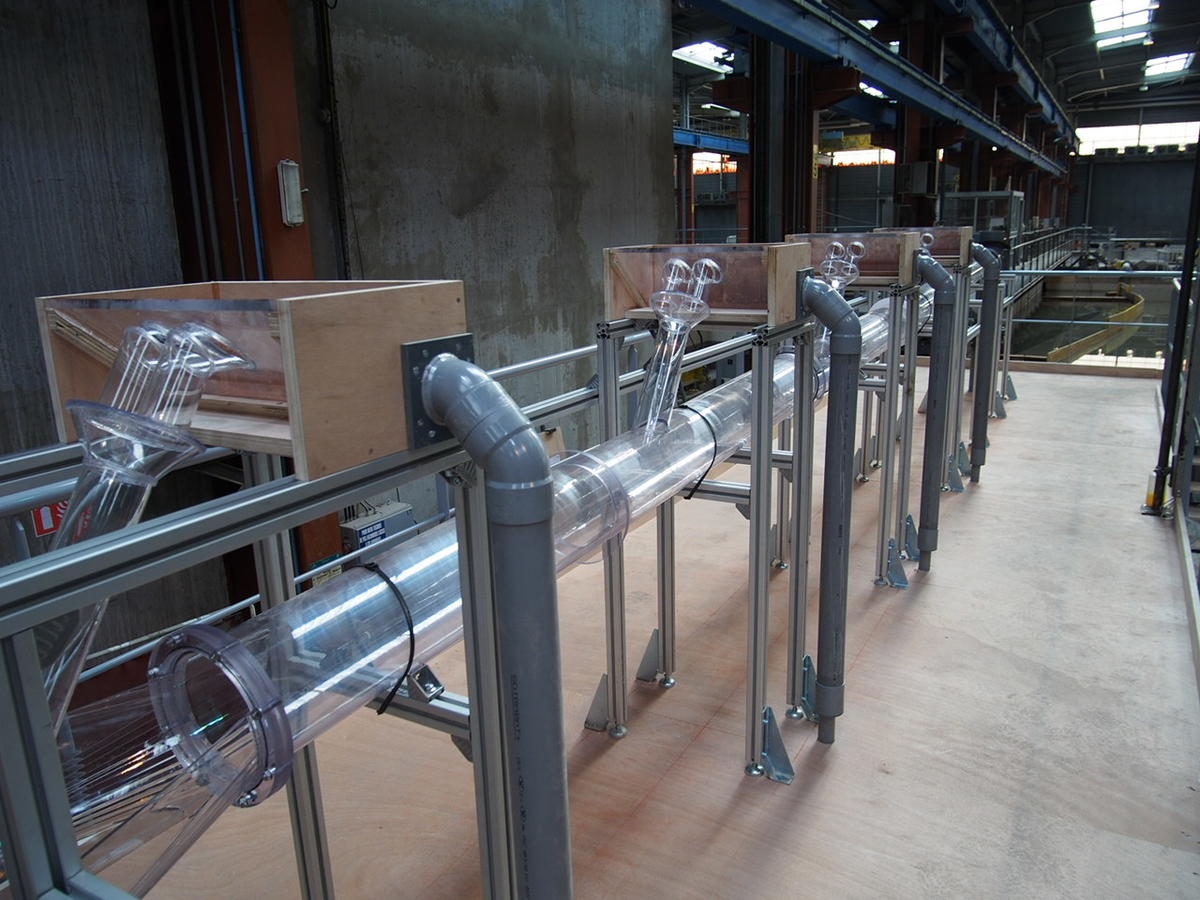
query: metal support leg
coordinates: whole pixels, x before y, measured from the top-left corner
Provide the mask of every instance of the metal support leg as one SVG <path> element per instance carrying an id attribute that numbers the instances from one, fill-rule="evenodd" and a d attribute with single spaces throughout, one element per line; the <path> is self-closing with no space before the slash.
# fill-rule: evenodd
<path id="1" fill-rule="evenodd" d="M 585 722 L 585 727 L 597 731 L 607 730 L 612 738 L 622 738 L 627 732 L 627 708 L 624 567 L 622 537 L 617 537 L 606 542 L 603 548 L 607 666 L 607 673 L 602 677 Z M 624 338 L 608 333 L 606 328 L 598 332 L 597 359 L 599 382 L 600 440 L 608 440 L 618 435 L 619 353 Z"/>
<path id="2" fill-rule="evenodd" d="M 334 885 L 326 837 L 315 744 L 309 744 L 295 754 L 292 773 L 286 788 L 302 897 L 306 900 L 334 897 Z M 270 609 L 295 596 L 294 579 L 296 573 L 289 532 L 283 531 L 254 544 L 254 552 L 260 593 L 265 608 Z M 283 476 L 282 459 L 267 454 L 255 453 L 248 456 L 246 472 L 248 486 L 264 484 Z"/>
<path id="3" fill-rule="evenodd" d="M 1014 324 L 1013 320 L 1015 316 L 1015 304 L 1009 304 L 1006 315 L 1003 337 L 1004 342 L 1003 359 L 1003 372 L 999 387 L 1004 399 L 1010 401 L 1018 399 L 1010 374 L 1010 363 Z"/>
<path id="4" fill-rule="evenodd" d="M 813 334 L 811 330 L 797 337 L 794 373 L 794 406 L 792 424 L 792 479 L 790 484 L 794 513 L 791 523 L 791 578 L 789 586 L 789 633 L 788 650 L 787 713 L 788 718 L 815 720 L 815 670 L 811 658 L 806 654 L 807 610 L 811 532 L 814 432 Z"/>
<path id="5" fill-rule="evenodd" d="M 669 688 L 675 685 L 675 564 L 674 558 L 675 498 L 670 498 L 656 509 L 658 604 L 658 625 L 651 635 L 636 676 L 639 681 L 652 682 L 659 678 L 660 687 Z"/>
<path id="6" fill-rule="evenodd" d="M 753 397 L 751 435 L 751 467 L 749 577 L 749 604 L 747 650 L 746 773 L 753 776 L 766 775 L 777 782 L 792 783 L 794 774 L 771 710 L 766 704 L 769 603 L 769 572 L 772 548 L 770 539 L 772 470 L 771 462 L 773 422 L 773 348 L 761 332 L 752 346 Z"/>
<path id="7" fill-rule="evenodd" d="M 870 439 L 872 423 L 872 412 L 873 392 L 866 390 L 863 394 L 863 406 L 861 446 L 858 452 L 858 472 L 857 479 L 861 484 L 870 481 Z"/>
<path id="8" fill-rule="evenodd" d="M 788 489 L 791 473 L 781 468 L 778 472 L 778 484 L 776 485 L 775 546 L 774 558 L 771 565 L 778 569 L 788 569 L 790 555 L 789 548 L 791 530 L 789 522 L 791 493 Z M 785 452 L 791 450 L 792 426 L 791 419 L 785 419 L 780 423 L 778 441 L 780 450 Z"/>
<path id="9" fill-rule="evenodd" d="M 904 337 L 901 333 L 901 299 L 893 293 L 889 314 L 889 342 L 886 360 L 886 385 L 880 400 L 882 405 L 880 413 L 881 433 L 881 462 L 877 554 L 876 584 L 906 588 L 908 583 L 899 560 L 898 531 L 893 531 L 893 504 L 895 497 L 895 435 L 900 394 L 902 390 L 900 367 L 900 351 Z"/>
<path id="10" fill-rule="evenodd" d="M 900 542 L 909 558 L 915 558 L 916 553 L 908 551 L 909 543 L 908 537 L 911 520 L 909 513 L 909 500 L 912 464 L 912 443 L 915 414 L 917 342 L 918 325 L 917 321 L 918 295 L 914 289 L 909 289 L 905 294 L 905 321 L 907 325 L 902 357 L 903 363 L 900 377 L 903 387 L 901 403 L 899 454 L 895 533 L 898 537 L 902 535 L 906 538 Z M 915 547 L 915 537 L 910 543 Z"/>
<path id="11" fill-rule="evenodd" d="M 463 609 L 463 630 L 470 711 L 469 719 L 484 900 L 504 900 L 515 895 L 515 874 L 512 870 L 510 830 L 512 824 L 504 760 L 505 753 L 501 712 L 499 661 L 492 599 L 490 554 L 484 485 L 473 479 L 462 484 L 455 499 Z"/>

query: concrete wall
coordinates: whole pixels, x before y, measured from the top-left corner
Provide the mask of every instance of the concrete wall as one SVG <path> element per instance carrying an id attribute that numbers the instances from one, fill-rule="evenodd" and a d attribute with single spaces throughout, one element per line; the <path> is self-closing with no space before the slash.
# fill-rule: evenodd
<path id="1" fill-rule="evenodd" d="M 179 255 L 148 18 L 145 0 L 98 0 L 84 4 L 63 0 L 8 0 L 0 9 L 0 210 L 0 455 L 57 442 L 32 298 L 40 295 L 177 282 L 180 278 Z M 228 602 L 222 563 L 218 559 L 115 598 L 97 641 L 97 648 L 122 641 Z M 154 494 L 147 517 L 213 497 L 212 485 L 206 477 L 187 471 L 169 476 Z M 15 555 L 8 528 L 0 526 L 0 565 Z"/>
<path id="2" fill-rule="evenodd" d="M 1115 228 L 1117 236 L 1174 238 L 1181 241 L 1185 233 L 1194 157 L 1190 155 L 1150 156 L 1139 158 L 1083 157 L 1074 163 L 1071 170 L 1072 191 L 1069 208 L 1069 225 L 1089 224 L 1103 233 Z M 1088 201 L 1090 180 L 1090 207 Z"/>
<path id="3" fill-rule="evenodd" d="M 100 0 L 84 4 L 61 0 L 13 0 L 0 6 L 0 186 L 3 197 L 0 231 L 0 455 L 55 441 L 42 355 L 33 310 L 34 296 L 172 282 L 179 279 L 178 252 L 146 6 L 137 0 Z"/>
<path id="4" fill-rule="evenodd" d="M 670 240 L 673 232 L 670 28 L 668 5 L 660 0 L 570 0 L 554 4 L 508 0 L 415 0 L 404 3 L 359 0 L 338 5 L 330 14 L 335 77 L 344 157 L 350 272 L 358 278 L 456 277 L 465 280 L 469 325 L 477 337 L 477 357 L 484 366 L 504 364 L 590 342 L 603 308 L 602 254 L 605 246 Z M 305 155 L 309 181 L 323 187 L 326 202 L 335 202 L 321 137 L 312 57 L 300 60 L 301 116 L 307 124 Z M 595 369 L 586 362 L 508 383 L 520 401 L 581 386 Z M 594 439 L 594 415 L 566 427 L 567 446 L 583 446 Z M 313 52 L 310 11 L 296 29 L 299 56 Z M 333 241 L 333 216 L 321 212 L 330 229 L 316 240 Z M 334 257 L 321 249 L 317 264 L 332 265 Z"/>

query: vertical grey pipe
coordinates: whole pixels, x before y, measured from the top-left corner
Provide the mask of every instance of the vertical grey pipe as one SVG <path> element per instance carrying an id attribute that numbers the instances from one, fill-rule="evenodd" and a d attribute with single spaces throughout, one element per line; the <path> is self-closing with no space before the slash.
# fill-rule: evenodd
<path id="1" fill-rule="evenodd" d="M 958 298 L 955 280 L 945 268 L 929 255 L 919 255 L 917 259 L 919 275 L 924 283 L 934 288 L 934 314 L 930 358 L 930 378 L 927 396 L 926 421 L 918 538 L 919 570 L 929 571 L 932 552 L 937 549 L 939 512 L 943 466 L 947 454 L 946 441 L 949 417 L 947 385 L 951 375 L 955 304 Z"/>
<path id="2" fill-rule="evenodd" d="M 535 429 L 507 393 L 482 370 L 447 353 L 434 358 L 423 377 L 422 398 L 433 420 L 445 424 L 484 473 L 491 549 L 494 611 L 498 640 L 503 722 L 510 754 L 505 763 L 513 811 L 512 836 L 518 897 L 570 898 L 572 886 L 554 549 L 552 528 L 553 492 L 546 450 Z"/>
<path id="3" fill-rule="evenodd" d="M 974 390 L 971 441 L 971 469 L 970 480 L 977 483 L 986 458 L 988 422 L 993 386 L 995 339 L 1000 319 L 1000 297 L 999 282 L 1000 260 L 997 254 L 981 244 L 972 242 L 971 246 L 972 258 L 982 266 L 984 275 L 980 327 L 972 367 Z"/>
<path id="4" fill-rule="evenodd" d="M 856 414 L 862 343 L 859 316 L 833 287 L 812 277 L 805 281 L 804 302 L 812 312 L 829 330 L 830 362 L 823 494 L 817 670 L 814 704 L 818 719 L 818 741 L 825 743 L 834 742 L 836 717 L 842 714 L 844 706 L 845 640 Z"/>

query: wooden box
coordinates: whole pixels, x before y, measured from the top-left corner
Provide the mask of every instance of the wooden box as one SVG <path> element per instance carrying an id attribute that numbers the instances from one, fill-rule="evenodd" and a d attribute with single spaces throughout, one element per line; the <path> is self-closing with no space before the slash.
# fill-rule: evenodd
<path id="1" fill-rule="evenodd" d="M 973 229 L 969 226 L 931 226 L 923 228 L 888 228 L 878 229 L 877 232 L 912 232 L 918 236 L 918 248 L 922 234 L 929 233 L 934 239 L 929 251 L 934 258 L 945 266 L 968 266 L 971 262 L 971 244 L 973 237 Z"/>
<path id="2" fill-rule="evenodd" d="M 196 438 L 209 445 L 292 456 L 299 479 L 314 479 L 408 447 L 400 347 L 406 342 L 461 333 L 467 330 L 462 281 L 277 281 L 273 282 L 211 282 L 37 298 L 37 310 L 59 437 L 66 442 L 76 439 L 64 402 L 73 399 L 95 400 L 100 396 L 125 328 L 150 320 L 169 327 L 193 320 L 219 331 L 255 362 L 255 369 L 226 372 L 210 380 L 190 429 Z"/>
<path id="3" fill-rule="evenodd" d="M 811 256 L 814 267 L 818 267 L 826 256 L 830 243 L 838 241 L 847 246 L 854 241 L 861 241 L 866 249 L 865 255 L 857 262 L 861 275 L 852 286 L 869 287 L 889 286 L 894 284 L 907 285 L 914 282 L 914 254 L 920 247 L 917 233 L 901 232 L 863 232 L 859 233 L 841 232 L 821 234 L 793 234 L 786 237 L 786 241 L 808 243 L 811 247 Z"/>
<path id="4" fill-rule="evenodd" d="M 801 244 L 775 243 L 742 244 L 648 245 L 605 249 L 605 310 L 607 318 L 655 318 L 648 306 L 650 294 L 661 289 L 662 268 L 668 259 L 677 257 L 691 263 L 705 257 L 714 259 L 722 268 L 722 281 L 707 288 L 704 297 L 710 308 L 708 323 L 746 326 L 783 324 L 795 318 L 796 272 L 810 266 L 809 248 Z"/>

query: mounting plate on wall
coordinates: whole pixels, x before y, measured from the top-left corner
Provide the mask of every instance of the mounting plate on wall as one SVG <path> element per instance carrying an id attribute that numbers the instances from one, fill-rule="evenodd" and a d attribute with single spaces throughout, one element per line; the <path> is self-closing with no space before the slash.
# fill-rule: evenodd
<path id="1" fill-rule="evenodd" d="M 424 407 L 421 390 L 422 378 L 426 367 L 439 354 L 450 353 L 463 360 L 474 362 L 474 345 L 472 332 L 406 343 L 401 344 L 406 421 L 412 449 L 421 448 L 452 439 L 451 433 L 445 428 L 434 423 Z"/>

